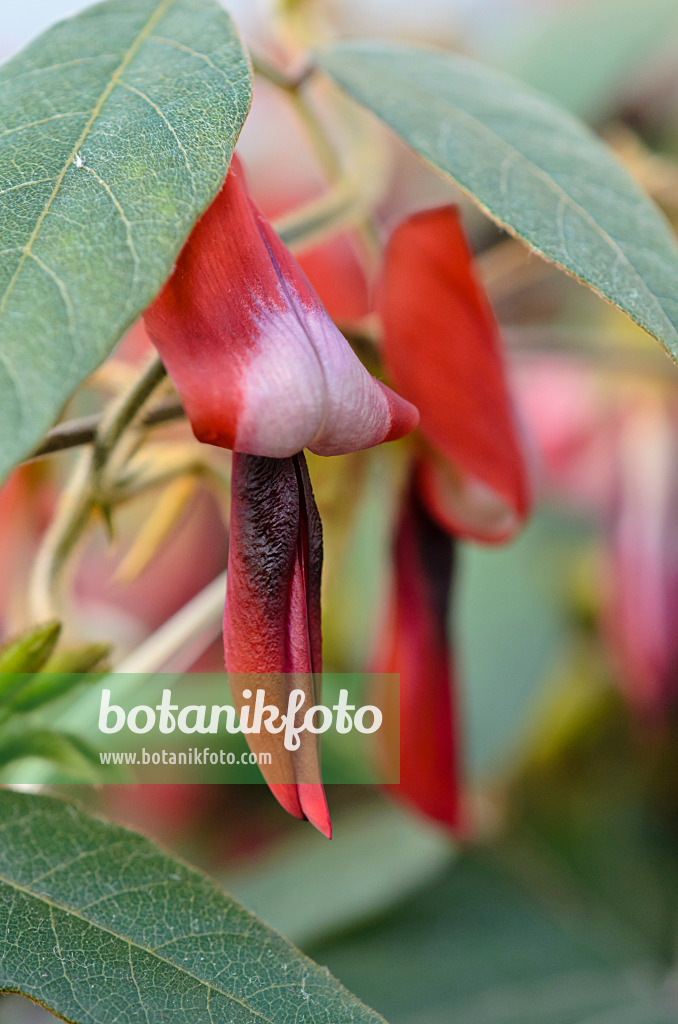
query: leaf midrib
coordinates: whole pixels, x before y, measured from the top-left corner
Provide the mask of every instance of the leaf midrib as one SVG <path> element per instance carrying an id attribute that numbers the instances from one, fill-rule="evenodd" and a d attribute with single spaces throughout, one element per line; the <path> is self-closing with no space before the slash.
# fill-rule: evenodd
<path id="1" fill-rule="evenodd" d="M 9 888 L 22 893 L 31 899 L 42 903 L 50 909 L 50 913 L 54 910 L 71 915 L 90 927 L 109 935 L 128 946 L 153 957 L 208 989 L 239 1005 L 266 1024 L 276 1024 L 275 1018 L 266 1016 L 241 999 L 188 970 L 179 966 L 172 960 L 162 956 L 151 947 L 145 946 L 141 943 L 126 937 L 100 923 L 90 920 L 76 909 L 63 905 L 43 894 L 39 894 L 34 892 L 26 886 L 0 875 L 0 884 L 4 884 Z M 199 937 L 201 933 L 196 933 L 195 937 Z M 213 1019 L 208 1005 L 211 1020 Z M 55 931 L 55 939 L 59 940 Z M 117 895 L 113 893 L 111 897 Z"/>
<path id="2" fill-rule="evenodd" d="M 142 45 L 149 37 L 155 27 L 178 0 L 161 0 L 129 48 L 124 54 L 122 60 L 111 76 L 106 86 L 99 97 L 79 137 L 74 145 L 58 175 L 52 192 L 38 218 L 28 241 L 24 247 L 15 271 L 7 286 L 0 302 L 0 319 L 2 319 L 14 289 L 27 260 L 32 254 L 32 247 L 60 189 L 67 171 L 74 161 L 77 154 L 92 128 L 106 101 Z"/>
<path id="3" fill-rule="evenodd" d="M 453 102 L 442 100 L 448 103 L 459 119 L 467 121 L 477 134 L 484 134 L 510 154 L 529 167 L 542 180 L 555 197 L 567 207 L 580 214 L 612 252 L 628 267 L 651 300 L 674 340 L 678 343 L 678 333 L 656 294 L 648 285 L 633 263 L 612 236 L 598 225 L 593 216 L 562 188 L 550 175 L 517 149 L 473 115 L 465 111 Z M 480 204 L 496 222 L 512 234 L 517 234 L 516 229 L 507 223 L 488 208 L 468 186 L 463 186 L 450 171 L 444 170 L 445 174 L 453 179 L 475 202 Z M 564 268 L 577 280 L 585 284 L 606 301 L 611 302 L 610 298 L 587 280 L 578 276 L 574 269 Z M 410 92 L 416 91 L 430 99 L 431 92 L 423 88 L 419 83 L 408 78 L 404 80 Z M 529 245 L 542 256 L 546 255 L 538 245 L 530 240 Z M 631 319 L 637 321 L 630 311 L 626 310 Z M 554 257 L 547 257 L 551 262 L 556 262 Z M 593 135 L 591 141 L 598 141 Z M 517 236 L 526 242 L 521 234 Z M 378 56 L 379 51 L 371 51 Z M 400 78 L 397 72 L 391 73 Z"/>

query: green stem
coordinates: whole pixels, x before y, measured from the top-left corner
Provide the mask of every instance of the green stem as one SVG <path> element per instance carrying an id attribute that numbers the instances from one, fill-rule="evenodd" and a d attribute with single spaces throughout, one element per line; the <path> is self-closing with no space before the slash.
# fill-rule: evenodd
<path id="1" fill-rule="evenodd" d="M 97 436 L 102 420 L 101 415 L 94 415 L 71 420 L 58 425 L 48 432 L 41 443 L 26 461 L 30 461 L 63 451 L 93 443 Z M 185 417 L 183 406 L 178 398 L 169 398 L 155 406 L 141 417 L 141 426 L 148 428 L 160 426 Z"/>
<path id="2" fill-rule="evenodd" d="M 336 184 L 346 177 L 341 162 L 320 118 L 305 96 L 298 90 L 290 93 L 290 100 L 310 140 L 322 169 L 330 181 Z M 359 222 L 357 226 L 359 235 L 367 258 L 371 263 L 380 252 L 380 243 L 373 221 L 363 210 L 360 211 Z"/>
<path id="3" fill-rule="evenodd" d="M 38 622 L 60 617 L 57 611 L 59 584 L 62 571 L 79 538 L 83 535 L 90 521 L 95 505 L 90 485 L 91 471 L 91 452 L 87 451 L 80 458 L 73 474 L 60 499 L 56 514 L 44 536 L 35 560 L 29 588 L 29 604 L 32 620 Z"/>
<path id="4" fill-rule="evenodd" d="M 316 67 L 311 62 L 296 76 L 288 76 L 262 58 L 257 56 L 252 58 L 253 69 L 256 73 L 287 93 L 291 103 L 308 136 L 324 174 L 338 188 L 325 199 L 302 210 L 297 224 L 293 216 L 282 221 L 282 229 L 292 240 L 286 243 L 298 248 L 327 236 L 343 226 L 356 221 L 359 234 L 367 258 L 371 261 L 380 253 L 380 242 L 373 222 L 359 207 L 357 189 L 351 189 L 350 195 L 346 183 L 351 180 L 345 175 L 341 161 L 329 137 L 321 120 L 304 94 L 303 88 L 316 71 Z"/>
<path id="5" fill-rule="evenodd" d="M 196 477 L 209 476 L 212 471 L 206 462 L 197 454 L 178 460 L 169 467 L 144 473 L 138 479 L 130 483 L 123 482 L 118 485 L 111 497 L 113 504 L 122 504 L 151 490 L 156 489 L 170 483 L 180 477 L 191 476 Z"/>
<path id="6" fill-rule="evenodd" d="M 331 181 L 335 181 L 343 176 L 342 164 L 333 145 L 330 141 L 323 125 L 320 119 L 306 98 L 298 91 L 293 91 L 290 96 L 290 101 L 297 116 L 301 122 L 312 144 L 317 157 L 323 171 Z"/>
<path id="7" fill-rule="evenodd" d="M 116 673 L 149 673 L 163 670 L 189 647 L 189 664 L 198 656 L 195 645 L 200 643 L 202 653 L 221 632 L 226 584 L 226 572 L 223 572 L 185 605 L 170 619 L 164 623 L 133 652 L 117 666 Z"/>
<path id="8" fill-rule="evenodd" d="M 92 463 L 94 474 L 100 474 L 125 431 L 132 423 L 143 406 L 161 382 L 166 378 L 167 372 L 161 360 L 154 356 L 141 375 L 127 391 L 106 410 L 94 441 Z"/>
<path id="9" fill-rule="evenodd" d="M 165 379 L 166 372 L 160 360 L 155 357 L 135 383 L 104 412 L 95 438 L 93 448 L 82 455 L 62 496 L 54 518 L 44 537 L 36 558 L 29 588 L 29 604 L 34 622 L 59 617 L 58 610 L 60 586 L 64 570 L 72 553 L 89 526 L 95 507 L 102 504 L 104 472 L 120 441 L 158 385 Z"/>
<path id="10" fill-rule="evenodd" d="M 312 63 L 308 63 L 298 75 L 292 76 L 286 74 L 274 66 L 263 57 L 251 55 L 252 66 L 254 73 L 265 79 L 282 90 L 292 93 L 297 92 L 315 72 L 316 68 Z"/>
<path id="11" fill-rule="evenodd" d="M 361 220 L 364 214 L 359 201 L 358 190 L 355 183 L 349 178 L 344 178 L 320 198 L 311 202 L 276 221 L 274 225 L 276 231 L 286 245 L 294 251 L 302 250 L 325 239 L 334 235 L 341 228 Z"/>

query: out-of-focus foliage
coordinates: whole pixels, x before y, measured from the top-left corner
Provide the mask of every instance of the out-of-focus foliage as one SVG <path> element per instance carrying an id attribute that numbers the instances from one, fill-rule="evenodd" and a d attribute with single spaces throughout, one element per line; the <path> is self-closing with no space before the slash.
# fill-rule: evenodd
<path id="1" fill-rule="evenodd" d="M 576 1024 L 632 1020 L 650 1024 L 672 1024 L 678 1014 L 678 996 L 674 979 L 678 870 L 676 859 L 676 821 L 665 814 L 675 800 L 675 732 L 649 754 L 619 700 L 608 698 L 553 760 L 533 760 L 515 786 L 513 810 L 502 840 L 466 852 L 445 873 L 370 926 L 312 947 L 313 954 L 339 973 L 353 989 L 397 1024 L 443 1024 L 451 1020 L 472 1024 Z"/>
<path id="2" fill-rule="evenodd" d="M 481 52 L 486 59 L 535 88 L 548 94 L 581 117 L 596 122 L 613 109 L 615 100 L 632 97 L 633 79 L 664 50 L 668 59 L 672 40 L 678 30 L 678 10 L 672 0 L 594 0 L 585 4 L 576 0 L 560 5 L 529 5 L 517 14 L 511 31 L 484 51 L 481 43 Z"/>

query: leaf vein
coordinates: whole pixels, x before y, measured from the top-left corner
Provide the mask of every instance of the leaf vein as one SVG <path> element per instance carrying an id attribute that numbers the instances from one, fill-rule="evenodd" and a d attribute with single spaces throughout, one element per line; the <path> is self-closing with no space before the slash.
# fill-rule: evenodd
<path id="1" fill-rule="evenodd" d="M 85 170 L 92 175 L 106 192 L 113 203 L 125 227 L 126 239 L 126 243 L 132 257 L 134 265 L 134 269 L 132 283 L 130 289 L 130 298 L 132 298 L 137 281 L 137 277 L 140 264 L 138 253 L 135 246 L 132 228 L 132 224 L 115 194 L 105 180 L 91 167 L 84 163 L 79 170 Z"/>
<path id="2" fill-rule="evenodd" d="M 154 947 L 144 945 L 140 942 L 133 941 L 107 927 L 99 922 L 91 921 L 75 909 L 60 904 L 46 895 L 34 893 L 24 885 L 0 875 L 0 883 L 18 891 L 30 898 L 44 903 L 49 910 L 52 928 L 57 944 L 56 948 L 61 958 L 61 954 L 57 934 L 54 925 L 54 910 L 71 915 L 92 928 L 102 931 L 116 939 L 156 958 L 161 962 L 184 974 L 209 990 L 213 990 L 227 999 L 241 1006 L 254 1016 L 267 1024 L 276 1024 L 275 1018 L 269 1017 L 252 1007 L 232 993 L 218 987 L 183 967 L 179 967 L 175 962 L 160 955 L 156 952 Z M 64 971 L 64 976 L 73 989 L 72 983 Z M 74 993 L 74 1000 L 78 1001 Z"/>
<path id="3" fill-rule="evenodd" d="M 4 314 L 9 300 L 27 260 L 31 254 L 32 247 L 39 234 L 45 220 L 60 189 L 67 171 L 88 135 L 103 106 L 141 46 L 150 36 L 155 26 L 177 0 L 161 0 L 155 10 L 123 57 L 97 101 L 90 116 L 72 150 L 58 175 L 51 195 L 36 222 L 35 226 L 19 260 L 15 272 L 7 286 L 0 302 L 0 319 Z"/>
<path id="4" fill-rule="evenodd" d="M 180 50 L 203 61 L 220 74 L 230 83 L 231 79 L 225 70 L 219 67 L 206 55 L 170 38 L 154 34 L 149 37 L 150 40 L 156 41 Z"/>
<path id="5" fill-rule="evenodd" d="M 16 185 L 0 190 L 0 196 L 4 195 L 15 190 L 37 184 L 47 183 L 51 181 L 51 178 L 45 178 L 41 179 L 36 179 L 20 183 Z M 11 249 L 1 251 L 0 255 L 5 255 L 17 251 L 22 251 L 22 246 L 18 246 Z"/>
<path id="6" fill-rule="evenodd" d="M 68 325 L 68 331 L 73 341 L 75 337 L 75 318 L 73 305 L 66 285 L 56 272 L 46 264 L 32 251 L 27 254 L 53 282 L 56 286 L 65 307 Z"/>
<path id="7" fill-rule="evenodd" d="M 44 118 L 18 125 L 0 132 L 0 138 L 3 138 L 14 133 L 26 130 L 30 128 L 56 120 L 86 115 L 87 111 L 76 111 L 72 112 L 62 112 L 56 113 Z"/>
<path id="8" fill-rule="evenodd" d="M 55 865 L 46 871 L 31 879 L 28 885 L 33 886 L 58 872 L 70 867 L 88 857 L 94 856 L 98 856 L 104 851 L 100 848 L 94 848 L 86 850 L 80 851 L 77 855 L 69 860 Z M 123 839 L 110 844 L 106 849 L 109 850 L 124 843 Z"/>
<path id="9" fill-rule="evenodd" d="M 149 98 L 145 93 L 126 82 L 120 80 L 119 84 L 124 88 L 137 95 L 144 101 L 154 109 L 173 136 L 184 159 L 191 182 L 192 190 L 192 198 L 196 193 L 196 183 L 194 173 L 187 152 L 178 135 L 175 129 L 160 107 Z"/>

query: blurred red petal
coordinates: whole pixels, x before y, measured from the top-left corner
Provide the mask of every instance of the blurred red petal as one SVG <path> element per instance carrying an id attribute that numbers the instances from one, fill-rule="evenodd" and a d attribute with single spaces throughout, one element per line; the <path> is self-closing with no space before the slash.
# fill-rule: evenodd
<path id="1" fill-rule="evenodd" d="M 530 489 L 522 448 L 505 376 L 499 330 L 484 291 L 474 271 L 472 254 L 464 235 L 458 210 L 450 206 L 417 214 L 396 227 L 387 247 L 379 301 L 384 327 L 384 359 L 397 389 L 419 408 L 421 432 L 439 456 L 427 467 L 422 484 L 433 513 L 451 532 L 491 542 L 506 540 L 520 527 L 530 508 Z"/>
<path id="2" fill-rule="evenodd" d="M 400 674 L 400 784 L 386 787 L 395 795 L 428 817 L 457 832 L 461 826 L 460 765 L 457 719 L 448 628 L 449 600 L 454 558 L 453 541 L 431 518 L 419 497 L 413 476 L 398 524 L 394 552 L 394 590 L 379 653 L 374 665 L 375 671 Z M 389 722 L 388 702 L 385 702 L 383 736 L 388 744 Z M 391 759 L 389 749 L 382 749 L 379 756 L 386 765 Z"/>
<path id="3" fill-rule="evenodd" d="M 299 255 L 298 262 L 319 296 L 330 317 L 337 322 L 348 322 L 360 320 L 370 312 L 370 299 L 367 279 L 357 255 L 353 237 L 348 233 L 342 233 L 327 242 L 311 248 Z"/>

